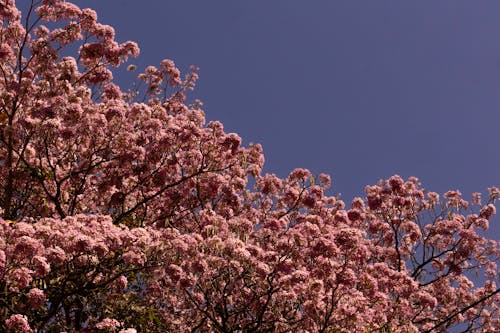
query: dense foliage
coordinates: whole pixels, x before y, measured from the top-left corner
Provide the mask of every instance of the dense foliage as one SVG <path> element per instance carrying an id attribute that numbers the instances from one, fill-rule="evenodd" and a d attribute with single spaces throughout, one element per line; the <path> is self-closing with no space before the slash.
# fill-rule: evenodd
<path id="1" fill-rule="evenodd" d="M 13 332 L 309 332 L 440 332 L 456 329 L 466 332 L 500 332 L 500 300 L 498 282 L 499 243 L 483 236 L 495 212 L 494 202 L 500 195 L 499 189 L 492 187 L 484 204 L 477 192 L 469 203 L 455 190 L 443 195 L 425 191 L 415 177 L 404 181 L 399 175 L 366 188 L 366 198 L 355 198 L 348 208 L 340 199 L 324 195 L 331 182 L 327 175 L 313 176 L 308 170 L 296 169 L 284 180 L 261 171 L 264 160 L 260 145 L 240 146 L 241 140 L 235 133 L 225 133 L 219 121 L 206 123 L 200 101 L 188 105 L 185 94 L 197 81 L 196 67 L 183 78 L 173 62 L 165 59 L 158 67 L 147 67 L 132 90 L 122 91 L 113 81 L 112 70 L 140 52 L 134 42 L 116 43 L 112 27 L 98 23 L 96 13 L 62 0 L 25 1 L 22 14 L 14 0 L 0 0 L 0 208 L 0 331 Z"/>

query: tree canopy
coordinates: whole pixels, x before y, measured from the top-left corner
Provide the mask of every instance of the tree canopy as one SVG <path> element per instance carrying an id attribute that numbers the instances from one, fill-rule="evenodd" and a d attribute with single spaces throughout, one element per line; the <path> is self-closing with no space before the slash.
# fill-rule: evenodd
<path id="1" fill-rule="evenodd" d="M 113 80 L 112 70 L 140 53 L 135 42 L 117 43 L 113 28 L 98 22 L 96 12 L 62 0 L 31 1 L 21 13 L 14 0 L 0 0 L 0 313 L 0 330 L 10 332 L 441 332 L 456 330 L 467 332 L 500 332 L 500 300 L 498 282 L 499 243 L 483 235 L 496 211 L 494 204 L 500 195 L 500 189 L 491 186 L 484 201 L 478 192 L 467 202 L 458 191 L 448 191 L 442 196 L 423 189 L 417 178 L 404 179 L 396 175 L 366 188 L 366 198 L 356 198 L 347 206 L 341 199 L 324 194 L 330 185 L 330 176 L 298 168 L 284 178 L 262 172 L 264 158 L 260 144 L 242 146 L 239 135 L 225 132 L 221 122 L 206 122 L 201 101 L 188 102 L 186 95 L 197 83 L 196 66 L 184 77 L 171 59 L 146 68 L 129 89 L 119 87 Z"/>

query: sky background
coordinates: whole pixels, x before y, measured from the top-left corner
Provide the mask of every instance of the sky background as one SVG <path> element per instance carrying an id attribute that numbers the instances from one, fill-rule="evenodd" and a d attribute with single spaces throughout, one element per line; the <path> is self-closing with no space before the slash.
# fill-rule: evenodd
<path id="1" fill-rule="evenodd" d="M 75 0 L 81 8 L 90 7 L 97 11 L 100 22 L 114 26 L 118 41 L 134 40 L 140 44 L 141 56 L 130 61 L 141 69 L 148 65 L 155 65 L 165 58 L 173 59 L 183 72 L 192 64 L 200 67 L 200 79 L 192 98 L 202 99 L 208 120 L 221 120 L 227 132 L 238 132 L 246 145 L 251 142 L 262 144 L 266 158 L 265 171 L 283 177 L 296 167 L 309 168 L 313 173 L 330 173 L 333 183 L 331 194 L 341 193 L 346 202 L 364 193 L 364 187 L 395 174 L 418 177 L 426 189 L 442 193 L 450 189 L 460 189 L 468 200 L 472 191 L 485 191 L 490 186 L 500 186 L 500 36 L 500 1 L 431 0 L 411 1 L 252 0 L 248 1 L 226 0 L 153 0 Z M 117 75 L 118 83 L 125 89 L 132 86 L 133 74 Z M 500 226 L 493 226 L 493 231 L 499 239 Z"/>

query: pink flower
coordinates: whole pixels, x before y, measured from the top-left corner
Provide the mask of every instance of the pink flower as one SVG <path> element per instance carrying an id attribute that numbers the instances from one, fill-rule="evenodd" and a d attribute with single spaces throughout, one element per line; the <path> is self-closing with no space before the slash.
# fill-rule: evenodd
<path id="1" fill-rule="evenodd" d="M 89 8 L 87 8 L 82 10 L 79 19 L 80 19 L 80 23 L 83 29 L 89 30 L 95 25 L 97 18 L 97 13 L 93 10 Z"/>
<path id="2" fill-rule="evenodd" d="M 304 197 L 302 201 L 305 207 L 309 208 L 313 208 L 315 206 L 316 202 L 316 199 L 315 201 L 314 197 L 308 195 Z"/>
<path id="3" fill-rule="evenodd" d="M 74 239 L 73 244 L 73 250 L 77 253 L 90 251 L 93 247 L 95 242 L 94 241 L 94 240 L 89 237 L 85 235 L 79 235 Z"/>
<path id="4" fill-rule="evenodd" d="M 8 44 L 4 43 L 3 43 L 1 44 L 0 45 L 0 61 L 5 62 L 12 58 L 12 57 L 14 54 L 13 50 L 12 49 Z"/>
<path id="5" fill-rule="evenodd" d="M 180 71 L 176 68 L 175 64 L 172 60 L 168 59 L 163 59 L 160 65 L 162 69 L 166 72 L 167 76 L 170 78 L 169 83 L 169 84 L 173 86 L 181 83 L 180 75 Z"/>
<path id="6" fill-rule="evenodd" d="M 132 251 L 128 251 L 130 252 L 124 253 L 122 257 L 126 263 L 131 264 L 143 265 L 146 261 L 145 257 L 143 254 Z"/>
<path id="7" fill-rule="evenodd" d="M 46 258 L 40 256 L 36 256 L 33 258 L 33 262 L 35 270 L 35 275 L 37 278 L 41 278 L 46 276 L 50 271 L 50 265 L 47 263 Z"/>
<path id="8" fill-rule="evenodd" d="M 390 186 L 393 191 L 399 191 L 404 183 L 403 179 L 398 175 L 395 175 L 391 177 L 388 182 Z"/>
<path id="9" fill-rule="evenodd" d="M 461 192 L 457 190 L 449 190 L 451 191 L 447 191 L 444 195 L 444 197 L 449 199 L 454 198 L 460 197 L 461 196 Z"/>
<path id="10" fill-rule="evenodd" d="M 435 192 L 428 192 L 427 195 L 430 201 L 434 203 L 437 203 L 439 200 L 439 194 L 438 194 Z"/>
<path id="11" fill-rule="evenodd" d="M 311 175 L 310 171 L 302 168 L 296 168 L 290 173 L 289 178 L 289 179 L 294 180 L 307 180 Z"/>
<path id="12" fill-rule="evenodd" d="M 260 181 L 259 179 L 259 184 L 261 188 L 262 193 L 266 195 L 271 194 L 275 194 L 281 189 L 282 185 L 282 183 L 280 179 L 273 175 L 265 175 Z"/>
<path id="13" fill-rule="evenodd" d="M 331 185 L 331 177 L 327 174 L 322 173 L 318 175 L 318 181 L 323 184 L 323 185 L 325 188 L 329 188 Z"/>
<path id="14" fill-rule="evenodd" d="M 496 187 L 489 187 L 488 190 L 489 196 L 492 200 L 496 200 L 496 199 L 500 198 L 500 189 L 499 189 Z"/>
<path id="15" fill-rule="evenodd" d="M 96 328 L 102 330 L 114 330 L 122 325 L 118 320 L 110 318 L 105 318 L 100 322 L 96 324 Z"/>
<path id="16" fill-rule="evenodd" d="M 57 266 L 63 263 L 67 258 L 67 256 L 63 249 L 58 246 L 51 248 L 48 251 L 47 259 L 48 258 L 50 263 Z"/>
<path id="17" fill-rule="evenodd" d="M 484 218 L 489 220 L 495 213 L 496 215 L 496 209 L 494 205 L 490 204 L 488 204 L 488 205 L 482 208 L 479 215 L 482 218 Z"/>
<path id="18" fill-rule="evenodd" d="M 31 283 L 33 271 L 25 267 L 21 267 L 14 270 L 12 274 L 12 282 L 14 286 L 20 288 L 18 289 L 23 289 L 27 287 Z"/>
<path id="19" fill-rule="evenodd" d="M 44 304 L 46 300 L 46 299 L 45 295 L 43 291 L 37 288 L 32 288 L 27 295 L 30 305 L 34 308 L 38 308 Z"/>
<path id="20" fill-rule="evenodd" d="M 10 316 L 10 318 L 5 321 L 6 324 L 8 329 L 18 333 L 32 333 L 33 331 L 30 326 L 27 317 L 24 315 L 19 314 L 15 314 Z"/>
<path id="21" fill-rule="evenodd" d="M 117 289 L 117 290 L 122 291 L 126 289 L 127 287 L 128 281 L 126 277 L 122 275 L 117 279 L 116 279 L 114 284 Z"/>
<path id="22" fill-rule="evenodd" d="M 481 205 L 481 193 L 479 192 L 475 192 L 473 193 L 472 194 L 472 201 L 474 205 Z"/>
<path id="23" fill-rule="evenodd" d="M 6 263 L 6 256 L 4 251 L 2 250 L 0 250 L 0 273 L 2 273 L 4 271 Z"/>

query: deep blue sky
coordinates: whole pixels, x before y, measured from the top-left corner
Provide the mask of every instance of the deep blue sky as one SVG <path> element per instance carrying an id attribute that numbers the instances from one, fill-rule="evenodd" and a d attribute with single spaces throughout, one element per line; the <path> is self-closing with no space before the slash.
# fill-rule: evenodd
<path id="1" fill-rule="evenodd" d="M 203 100 L 208 120 L 221 120 L 227 131 L 238 133 L 246 143 L 255 142 L 263 144 L 266 160 L 265 170 L 285 177 L 295 166 L 309 168 L 315 173 L 325 172 L 333 176 L 332 194 L 341 192 L 346 201 L 363 193 L 364 186 L 395 174 L 418 177 L 427 189 L 442 193 L 449 189 L 459 189 L 469 198 L 472 191 L 484 191 L 490 185 L 500 186 L 500 26 L 500 2 L 455 0 L 439 1 L 342 1 L 254 0 L 250 1 L 220 0 L 145 1 L 129 0 L 79 0 L 78 5 L 95 9 L 101 22 L 115 27 L 118 41 L 135 40 L 141 48 L 141 56 L 131 62 L 142 68 L 170 57 L 185 71 L 191 63 L 200 67 L 200 81 L 192 97 Z M 125 88 L 131 83 L 121 75 L 118 82 Z"/>

